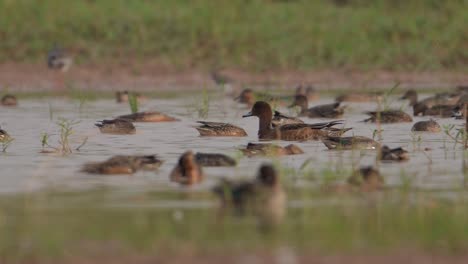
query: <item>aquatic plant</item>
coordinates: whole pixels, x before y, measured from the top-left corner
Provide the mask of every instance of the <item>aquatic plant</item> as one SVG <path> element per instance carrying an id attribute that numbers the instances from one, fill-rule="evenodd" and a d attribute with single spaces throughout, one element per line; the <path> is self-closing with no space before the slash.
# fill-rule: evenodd
<path id="1" fill-rule="evenodd" d="M 64 118 L 59 118 L 56 124 L 59 129 L 59 137 L 57 146 L 53 146 L 49 144 L 49 140 L 51 135 L 45 132 L 41 134 L 41 143 L 42 149 L 41 153 L 60 153 L 63 155 L 67 155 L 72 153 L 73 149 L 70 143 L 70 137 L 74 132 L 73 127 L 79 123 L 80 121 L 69 120 Z M 86 136 L 81 143 L 75 148 L 78 152 L 80 148 L 86 144 L 88 138 Z M 49 148 L 53 150 L 44 149 Z"/>
<path id="2" fill-rule="evenodd" d="M 9 137 L 6 139 L 1 141 L 2 147 L 2 152 L 6 152 L 7 149 L 12 142 L 13 140 L 14 142 L 14 138 L 10 137 Z"/>
<path id="3" fill-rule="evenodd" d="M 138 111 L 138 101 L 137 97 L 135 93 L 129 93 L 128 96 L 128 100 L 131 112 L 132 113 L 137 113 Z"/>

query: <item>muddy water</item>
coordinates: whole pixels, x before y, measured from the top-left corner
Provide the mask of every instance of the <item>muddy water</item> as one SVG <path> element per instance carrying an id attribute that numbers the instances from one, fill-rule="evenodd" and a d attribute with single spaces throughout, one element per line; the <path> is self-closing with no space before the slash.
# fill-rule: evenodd
<path id="1" fill-rule="evenodd" d="M 201 152 L 215 152 L 228 154 L 240 159 L 236 168 L 206 168 L 207 180 L 189 190 L 203 190 L 211 188 L 220 177 L 246 178 L 253 177 L 260 163 L 270 160 L 266 158 L 247 158 L 240 155 L 237 148 L 248 143 L 257 141 L 258 120 L 254 117 L 248 118 L 240 117 L 249 110 L 229 99 L 211 98 L 209 111 L 207 120 L 229 122 L 243 127 L 250 136 L 242 138 L 209 138 L 199 137 L 198 133 L 193 127 L 199 119 L 195 105 L 200 103 L 202 99 L 181 97 L 174 99 L 152 99 L 141 105 L 139 110 L 157 110 L 179 118 L 181 122 L 157 123 L 136 123 L 137 135 L 102 135 L 94 125 L 96 121 L 129 113 L 128 104 L 117 104 L 112 100 L 82 101 L 62 98 L 30 99 L 21 101 L 17 108 L 0 108 L 0 125 L 15 139 L 5 153 L 0 153 L 0 193 L 23 192 L 32 191 L 44 188 L 57 189 L 87 189 L 103 186 L 112 186 L 124 191 L 136 192 L 144 190 L 187 190 L 168 181 L 168 175 L 181 153 L 188 149 Z M 459 145 L 454 148 L 453 141 L 447 138 L 443 132 L 436 134 L 420 133 L 421 141 L 410 132 L 411 123 L 382 125 L 383 143 L 393 147 L 402 146 L 409 150 L 411 160 L 405 163 L 379 164 L 389 186 L 397 186 L 409 180 L 414 187 L 445 192 L 463 185 L 462 165 L 463 153 Z M 374 164 L 376 152 L 370 151 L 330 151 L 319 141 L 297 142 L 306 154 L 277 158 L 272 161 L 290 170 L 284 175 L 284 180 L 301 188 L 312 188 L 325 180 L 324 171 L 342 169 L 347 173 L 357 166 Z M 81 166 L 87 162 L 104 160 L 115 154 L 157 154 L 166 161 L 157 172 L 139 172 L 130 176 L 105 176 L 84 174 L 79 171 Z M 55 121 L 59 117 L 80 121 L 74 127 L 74 133 L 71 137 L 72 145 L 77 146 L 86 136 L 88 140 L 81 150 L 67 156 L 48 154 L 39 154 L 41 148 L 40 135 L 45 132 L 53 135 L 49 138 L 50 145 L 57 145 L 58 128 Z M 347 127 L 354 127 L 347 135 L 361 135 L 371 137 L 376 125 L 359 122 L 367 117 L 361 112 L 375 109 L 376 105 L 372 103 L 352 103 L 344 117 Z M 449 119 L 437 119 L 441 125 L 454 124 L 461 125 L 464 121 Z M 307 174 L 295 173 L 306 160 L 310 160 L 306 168 Z M 395 109 L 403 106 L 406 111 L 411 112 L 404 102 L 394 101 L 392 105 Z M 322 98 L 319 104 L 332 102 L 333 98 Z M 324 120 L 303 118 L 307 122 L 320 122 Z M 279 107 L 284 113 L 292 113 L 287 108 Z M 426 117 L 416 117 L 414 121 L 426 120 Z M 284 146 L 290 142 L 278 142 Z M 432 150 L 424 152 L 424 147 Z M 342 175 L 341 181 L 348 175 Z"/>

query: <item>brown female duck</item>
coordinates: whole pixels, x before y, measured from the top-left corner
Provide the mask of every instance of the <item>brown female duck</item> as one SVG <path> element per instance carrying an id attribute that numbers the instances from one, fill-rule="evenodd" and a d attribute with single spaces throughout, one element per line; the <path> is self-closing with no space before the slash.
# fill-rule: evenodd
<path id="1" fill-rule="evenodd" d="M 17 98 L 15 96 L 10 94 L 5 94 L 1 99 L 1 105 L 6 106 L 17 106 Z"/>
<path id="2" fill-rule="evenodd" d="M 416 116 L 420 115 L 427 116 L 450 117 L 452 117 L 457 107 L 456 105 L 433 105 L 432 107 L 428 107 L 427 105 L 418 103 L 418 104 L 413 106 L 413 115 Z"/>
<path id="3" fill-rule="evenodd" d="M 241 128 L 228 123 L 216 122 L 201 121 L 196 121 L 201 124 L 203 124 L 195 128 L 197 129 L 200 134 L 200 136 L 217 136 L 238 137 L 242 137 L 247 136 L 247 134 L 244 129 Z"/>
<path id="4" fill-rule="evenodd" d="M 184 185 L 190 185 L 198 183 L 202 181 L 203 177 L 202 167 L 198 163 L 192 151 L 187 151 L 181 155 L 178 162 L 170 174 L 170 180 Z"/>
<path id="5" fill-rule="evenodd" d="M 240 95 L 233 99 L 235 100 L 242 104 L 246 104 L 248 107 L 252 107 L 255 101 L 255 95 L 252 89 L 246 88 L 240 94 Z"/>
<path id="6" fill-rule="evenodd" d="M 124 119 L 114 119 L 112 120 L 104 120 L 99 122 L 101 123 L 98 123 L 94 124 L 100 129 L 101 133 L 112 134 L 116 134 L 120 135 L 125 134 L 134 134 L 136 133 L 136 129 L 134 125 L 129 121 Z"/>
<path id="7" fill-rule="evenodd" d="M 148 111 L 144 112 L 139 112 L 131 114 L 126 115 L 122 115 L 117 118 L 122 119 L 123 119 L 127 120 L 131 122 L 164 122 L 179 121 L 179 120 L 175 118 L 159 112 L 153 111 Z"/>
<path id="8" fill-rule="evenodd" d="M 322 137 L 327 136 L 328 132 L 323 128 L 328 128 L 343 122 L 341 121 L 335 121 L 312 124 L 291 124 L 275 127 L 272 126 L 272 118 L 273 114 L 270 106 L 268 103 L 261 101 L 257 101 L 250 112 L 242 117 L 258 116 L 259 120 L 259 127 L 258 136 L 260 140 L 286 140 L 293 141 L 297 140 L 301 141 L 308 140 L 317 140 Z"/>
<path id="9" fill-rule="evenodd" d="M 437 133 L 441 132 L 441 127 L 435 120 L 431 119 L 429 120 L 416 122 L 413 126 L 411 130 L 417 132 L 430 132 Z"/>
<path id="10" fill-rule="evenodd" d="M 322 138 L 322 141 L 328 149 L 338 150 L 361 149 L 369 149 L 373 150 L 379 148 L 380 144 L 374 140 L 370 138 L 362 136 L 342 137 L 333 137 L 329 136 L 329 137 Z"/>
<path id="11" fill-rule="evenodd" d="M 259 155 L 260 156 L 280 156 L 287 155 L 304 154 L 303 150 L 295 144 L 291 144 L 284 147 L 270 143 L 250 143 L 244 148 L 240 149 L 246 156 L 250 157 Z"/>
<path id="12" fill-rule="evenodd" d="M 341 102 L 338 102 L 330 104 L 320 105 L 308 108 L 308 100 L 306 96 L 302 95 L 296 95 L 293 104 L 288 107 L 300 106 L 301 112 L 298 114 L 301 116 L 305 116 L 311 118 L 338 118 L 342 116 L 344 112 L 345 107 L 343 106 L 340 107 Z"/>
<path id="13" fill-rule="evenodd" d="M 408 161 L 409 159 L 408 151 L 400 147 L 392 149 L 385 145 L 381 148 L 379 158 L 380 156 L 380 160 L 385 161 L 396 161 L 400 162 L 404 161 Z"/>
<path id="14" fill-rule="evenodd" d="M 347 180 L 349 185 L 358 187 L 362 191 L 375 191 L 383 188 L 384 184 L 384 179 L 378 170 L 371 166 L 363 167 L 358 170 L 354 171 L 352 175 Z"/>
<path id="15" fill-rule="evenodd" d="M 280 223 L 285 214 L 286 208 L 286 194 L 283 189 L 280 182 L 279 177 L 275 169 L 270 165 L 263 164 L 260 169 L 255 180 L 251 181 L 237 182 L 232 182 L 228 180 L 224 180 L 217 186 L 213 190 L 220 200 L 222 209 L 232 209 L 236 214 L 241 215 L 249 213 L 256 215 L 262 224 L 275 224 Z"/>
<path id="16" fill-rule="evenodd" d="M 164 162 L 155 155 L 143 155 L 132 156 L 118 155 L 114 156 L 103 162 L 93 163 L 89 163 L 85 164 L 81 171 L 88 173 L 97 174 L 132 174 L 139 170 L 156 170 Z"/>
<path id="17" fill-rule="evenodd" d="M 202 153 L 198 152 L 197 154 L 196 152 L 195 158 L 198 164 L 204 167 L 223 167 L 236 166 L 237 164 L 236 160 L 224 154 L 216 153 Z"/>
<path id="18" fill-rule="evenodd" d="M 421 107 L 423 105 L 428 106 L 426 107 L 430 108 L 436 105 L 453 105 L 457 104 L 457 103 L 460 98 L 460 94 L 454 93 L 443 93 L 437 94 L 434 96 L 426 98 L 422 100 L 418 101 L 418 95 L 415 89 L 409 89 L 401 98 L 400 96 L 400 100 L 403 100 L 408 99 L 409 101 L 409 105 L 414 107 L 415 108 Z"/>
<path id="19" fill-rule="evenodd" d="M 382 123 L 391 123 L 408 122 L 412 122 L 413 120 L 411 116 L 404 112 L 400 110 L 385 110 L 380 112 L 374 111 L 364 112 L 371 117 L 368 117 L 370 118 L 364 120 L 364 122 L 375 122 L 379 121 Z"/>

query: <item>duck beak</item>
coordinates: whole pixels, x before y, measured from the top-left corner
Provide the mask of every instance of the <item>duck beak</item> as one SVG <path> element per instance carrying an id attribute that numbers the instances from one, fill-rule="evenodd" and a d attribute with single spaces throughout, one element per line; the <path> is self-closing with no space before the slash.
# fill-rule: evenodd
<path id="1" fill-rule="evenodd" d="M 241 117 L 244 117 L 242 118 L 249 117 L 253 116 L 252 112 L 248 112 L 250 113 L 245 114 Z"/>

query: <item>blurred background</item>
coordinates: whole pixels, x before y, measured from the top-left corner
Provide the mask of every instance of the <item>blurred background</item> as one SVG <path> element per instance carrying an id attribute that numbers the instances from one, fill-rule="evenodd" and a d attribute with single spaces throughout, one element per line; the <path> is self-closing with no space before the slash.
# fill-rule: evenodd
<path id="1" fill-rule="evenodd" d="M 378 0 L 374 1 L 356 0 L 239 0 L 197 1 L 173 0 L 145 1 L 101 0 L 66 1 L 54 0 L 32 1 L 28 0 L 0 0 L 0 8 L 3 14 L 0 18 L 0 62 L 12 68 L 12 64 L 43 64 L 47 53 L 56 44 L 74 57 L 75 65 L 90 67 L 98 65 L 113 69 L 124 69 L 134 75 L 162 72 L 188 70 L 192 72 L 205 73 L 216 70 L 236 70 L 250 74 L 278 72 L 344 71 L 373 72 L 379 71 L 402 72 L 466 72 L 468 61 L 468 3 L 464 0 L 443 1 L 431 0 Z M 28 68 L 23 71 L 34 73 L 33 69 Z M 457 82 L 466 76 L 457 76 Z M 200 82 L 195 77 L 191 82 Z M 444 81 L 452 81 L 450 77 Z"/>

